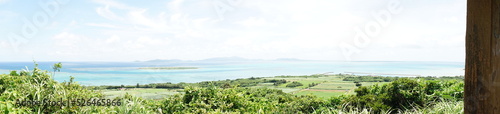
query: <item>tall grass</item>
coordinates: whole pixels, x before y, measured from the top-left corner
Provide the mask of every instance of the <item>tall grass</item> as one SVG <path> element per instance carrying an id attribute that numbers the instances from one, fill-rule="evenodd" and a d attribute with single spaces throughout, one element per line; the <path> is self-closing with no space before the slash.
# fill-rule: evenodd
<path id="1" fill-rule="evenodd" d="M 126 96 L 122 98 L 115 98 L 118 99 L 124 99 L 120 102 L 124 105 L 118 106 L 55 106 L 47 105 L 23 106 L 15 105 L 20 101 L 42 101 L 46 100 L 51 101 L 65 101 L 77 99 L 102 99 L 104 98 L 101 92 L 87 88 L 73 81 L 72 76 L 69 82 L 64 82 L 60 83 L 52 79 L 52 75 L 48 71 L 39 69 L 35 63 L 35 67 L 31 70 L 27 68 L 19 72 L 14 71 L 9 74 L 0 74 L 0 113 L 100 113 L 105 112 L 128 113 L 153 113 L 155 110 L 151 107 L 155 106 L 149 102 L 140 98 L 131 96 Z"/>
<path id="2" fill-rule="evenodd" d="M 405 110 L 384 110 L 379 113 L 384 114 L 396 113 L 401 114 L 463 114 L 464 112 L 464 106 L 463 101 L 451 101 L 449 102 L 436 102 L 434 105 L 427 107 L 420 108 L 415 106 L 414 108 Z M 316 111 L 314 114 L 369 114 L 374 113 L 371 109 L 367 108 L 361 109 L 354 109 L 346 110 L 346 108 L 339 109 L 337 108 L 327 108 L 325 109 Z"/>
<path id="3" fill-rule="evenodd" d="M 405 114 L 463 114 L 464 112 L 464 105 L 463 101 L 452 101 L 448 102 L 438 102 L 433 105 L 433 106 L 421 108 L 415 108 L 403 111 L 399 111 L 400 113 Z"/>

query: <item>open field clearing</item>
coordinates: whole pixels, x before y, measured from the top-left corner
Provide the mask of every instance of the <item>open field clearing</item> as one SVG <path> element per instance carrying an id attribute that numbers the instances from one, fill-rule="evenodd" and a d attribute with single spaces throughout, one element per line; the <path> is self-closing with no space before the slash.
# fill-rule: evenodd
<path id="1" fill-rule="evenodd" d="M 135 89 L 117 90 L 104 90 L 103 93 L 107 99 L 108 98 L 122 97 L 127 93 L 131 95 L 141 97 L 147 99 L 162 99 L 171 95 L 181 93 L 176 90 L 166 89 L 161 89 L 143 88 L 133 88 Z"/>
<path id="2" fill-rule="evenodd" d="M 309 89 L 304 89 L 299 91 L 298 92 L 294 94 L 297 95 L 308 95 L 306 94 L 314 95 L 320 98 L 326 99 L 329 98 L 333 96 L 337 96 L 345 94 L 349 94 L 349 91 L 345 90 L 325 90 Z"/>

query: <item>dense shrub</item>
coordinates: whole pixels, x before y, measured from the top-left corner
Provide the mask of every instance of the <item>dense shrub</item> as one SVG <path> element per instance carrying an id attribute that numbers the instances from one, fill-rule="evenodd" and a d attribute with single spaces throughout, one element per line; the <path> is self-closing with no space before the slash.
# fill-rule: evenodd
<path id="1" fill-rule="evenodd" d="M 311 83 L 307 86 L 309 87 L 313 87 L 319 84 L 320 83 L 313 83 L 315 82 Z"/>
<path id="2" fill-rule="evenodd" d="M 180 83 L 174 84 L 169 82 L 163 83 L 155 83 L 142 85 L 136 84 L 137 85 L 132 85 L 116 86 L 108 86 L 110 85 L 102 86 L 98 86 L 95 88 L 102 89 L 108 89 L 129 88 L 151 88 L 172 89 L 182 89 L 186 86 L 206 87 L 215 86 L 223 88 L 232 87 L 248 87 L 255 86 L 260 83 L 264 83 L 272 81 L 278 83 L 282 83 L 280 82 L 285 81 L 286 84 L 286 80 L 267 80 L 260 78 L 252 77 L 250 78 L 242 79 L 228 80 L 230 79 L 225 80 L 211 81 L 206 81 L 195 83 Z"/>
<path id="3" fill-rule="evenodd" d="M 359 87 L 363 85 L 359 82 L 356 81 L 354 82 L 356 87 Z"/>
<path id="4" fill-rule="evenodd" d="M 278 86 L 282 84 L 285 84 L 287 81 L 283 79 L 281 80 L 273 79 L 266 82 L 274 83 L 273 84 L 274 86 Z"/>
<path id="5" fill-rule="evenodd" d="M 348 104 L 347 109 L 357 109 L 370 108 L 373 112 L 378 112 L 391 109 L 396 110 L 400 110 L 409 109 L 417 107 L 426 107 L 435 104 L 435 102 L 450 101 L 458 101 L 463 99 L 463 82 L 454 80 L 444 81 L 422 80 L 414 80 L 406 78 L 401 78 L 397 80 L 388 84 L 383 85 L 363 86 L 355 89 L 356 95 L 350 96 L 342 102 L 345 104 Z"/>
<path id="6" fill-rule="evenodd" d="M 21 101 L 68 101 L 78 99 L 101 99 L 104 97 L 100 92 L 89 89 L 74 82 L 72 76 L 69 81 L 60 83 L 52 79 L 52 77 L 48 71 L 39 69 L 35 63 L 35 67 L 31 70 L 26 69 L 18 73 L 14 71 L 7 75 L 5 74 L 0 74 L 0 113 L 78 113 L 112 112 L 111 111 L 119 113 L 151 113 L 153 110 L 138 98 L 130 96 L 131 100 L 120 98 L 116 99 L 124 99 L 119 102 L 124 105 L 118 106 L 69 106 L 39 105 L 27 106 L 15 105 Z M 129 103 L 135 103 L 133 106 Z"/>
<path id="7" fill-rule="evenodd" d="M 264 113 L 311 113 L 323 106 L 326 102 L 314 96 L 296 96 L 291 94 L 285 93 L 280 90 L 260 88 L 234 88 L 224 89 L 215 87 L 199 88 L 187 87 L 184 95 L 179 95 L 179 94 L 161 101 L 162 102 L 160 107 L 163 113 L 199 113 L 222 112 L 241 112 Z"/>
<path id="8" fill-rule="evenodd" d="M 286 87 L 293 87 L 291 88 L 296 87 L 303 86 L 303 84 L 299 82 L 293 82 L 291 83 L 286 85 Z"/>
<path id="9" fill-rule="evenodd" d="M 343 79 L 343 81 L 347 81 L 362 82 L 391 82 L 399 78 L 397 77 L 390 77 L 374 76 L 348 76 Z"/>
<path id="10" fill-rule="evenodd" d="M 310 75 L 296 76 L 288 76 L 290 75 L 282 76 L 274 76 L 277 78 L 313 78 L 326 77 L 330 75 L 318 74 L 314 74 L 316 75 Z"/>

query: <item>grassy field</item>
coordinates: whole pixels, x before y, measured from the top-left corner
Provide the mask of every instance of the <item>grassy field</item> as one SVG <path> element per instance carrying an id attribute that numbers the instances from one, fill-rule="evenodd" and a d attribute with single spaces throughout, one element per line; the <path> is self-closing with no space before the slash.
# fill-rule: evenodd
<path id="1" fill-rule="evenodd" d="M 149 88 L 145 89 L 141 88 L 133 88 L 135 89 L 119 90 L 116 89 L 112 90 L 104 90 L 103 93 L 106 97 L 107 98 L 114 98 L 119 96 L 123 96 L 128 93 L 129 94 L 135 96 L 141 97 L 147 99 L 162 99 L 171 95 L 173 95 L 182 92 L 177 92 L 180 90 L 162 89 L 153 89 Z"/>
<path id="2" fill-rule="evenodd" d="M 351 90 L 356 88 L 355 84 L 353 83 L 347 82 L 343 83 L 333 82 L 325 82 L 327 83 L 322 83 L 313 87 L 310 88 L 312 89 L 329 90 Z"/>
<path id="3" fill-rule="evenodd" d="M 377 84 L 381 85 L 384 84 L 391 83 L 389 82 L 361 82 L 362 86 L 369 86 Z"/>
<path id="4" fill-rule="evenodd" d="M 321 77 L 313 78 L 309 77 L 307 78 L 301 77 L 279 78 L 274 77 L 272 78 L 266 78 L 269 79 L 279 79 L 277 80 L 284 79 L 290 82 L 288 82 L 279 86 L 278 87 L 277 89 L 283 88 L 287 88 L 286 85 L 294 81 L 295 81 L 299 82 L 303 84 L 303 86 L 296 87 L 293 89 L 299 89 L 295 91 L 290 92 L 296 95 L 304 95 L 308 94 L 315 95 L 321 98 L 328 98 L 333 96 L 337 96 L 345 94 L 354 94 L 353 90 L 357 88 L 354 82 L 352 81 L 343 81 L 343 77 L 337 76 L 328 76 L 326 77 Z M 381 84 L 390 83 L 388 82 L 362 82 L 360 83 L 364 86 L 368 86 L 376 84 Z M 319 83 L 318 85 L 308 88 L 307 88 L 310 83 Z M 273 86 L 271 82 L 270 84 L 263 84 L 259 86 Z"/>
<path id="5" fill-rule="evenodd" d="M 302 90 L 294 94 L 297 95 L 306 95 L 308 94 L 318 96 L 318 97 L 326 99 L 331 97 L 333 96 L 337 96 L 345 94 L 349 94 L 349 92 L 344 90 L 318 90 L 304 89 L 306 90 Z"/>
<path id="6" fill-rule="evenodd" d="M 315 95 L 321 98 L 328 98 L 332 96 L 336 96 L 344 94 L 354 94 L 353 90 L 357 88 L 352 81 L 342 81 L 342 77 L 331 75 L 333 76 L 319 77 L 280 77 L 282 78 L 273 77 L 263 78 L 268 80 L 272 79 L 276 79 L 280 80 L 283 79 L 287 80 L 287 83 L 278 86 L 274 86 L 273 83 L 260 83 L 255 86 L 251 86 L 254 88 L 263 88 L 278 89 L 284 91 L 282 92 L 291 93 L 297 95 L 304 95 L 308 94 Z M 169 96 L 174 94 L 181 93 L 179 89 L 175 90 L 176 89 L 157 89 L 147 88 L 149 89 L 141 88 L 136 88 L 132 89 L 123 90 L 113 89 L 103 90 L 103 92 L 107 98 L 112 98 L 125 95 L 127 93 L 136 96 L 142 97 L 148 99 L 161 99 Z M 295 88 L 286 87 L 286 85 L 294 81 L 299 82 L 303 84 L 303 86 L 293 87 Z M 383 84 L 389 82 L 361 82 L 362 86 L 367 86 L 377 84 Z M 307 86 L 312 83 L 315 83 L 319 85 L 311 87 Z"/>

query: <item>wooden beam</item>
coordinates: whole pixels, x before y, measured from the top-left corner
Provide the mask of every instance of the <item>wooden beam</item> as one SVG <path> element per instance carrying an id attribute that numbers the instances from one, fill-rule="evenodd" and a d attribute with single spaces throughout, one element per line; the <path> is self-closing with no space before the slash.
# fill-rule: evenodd
<path id="1" fill-rule="evenodd" d="M 464 99 L 465 113 L 492 114 L 496 114 L 500 113 L 500 38 L 500 0 L 467 0 L 467 18 L 466 41 L 466 57 L 465 80 L 465 90 Z"/>

